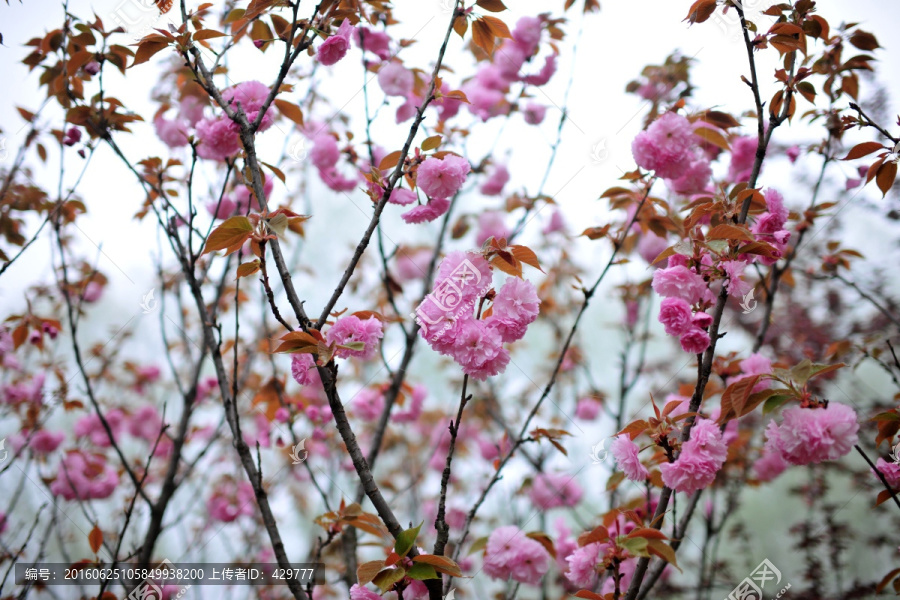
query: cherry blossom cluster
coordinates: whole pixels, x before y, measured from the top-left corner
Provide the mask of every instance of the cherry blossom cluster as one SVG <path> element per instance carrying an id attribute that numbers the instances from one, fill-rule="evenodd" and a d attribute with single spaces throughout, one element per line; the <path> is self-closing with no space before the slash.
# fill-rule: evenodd
<path id="1" fill-rule="evenodd" d="M 190 143 L 192 128 L 197 142 L 197 155 L 202 158 L 217 161 L 223 161 L 239 152 L 242 147 L 239 135 L 240 127 L 223 112 L 219 111 L 213 116 L 204 116 L 204 103 L 195 96 L 187 95 L 180 100 L 177 116 L 173 118 L 166 118 L 160 113 L 153 119 L 158 137 L 171 148 L 186 146 Z M 255 122 L 264 103 L 270 92 L 270 88 L 259 81 L 246 81 L 223 90 L 222 97 L 231 110 L 242 111 L 250 123 Z M 262 118 L 258 131 L 265 132 L 274 122 L 274 114 L 268 109 Z"/>
<path id="2" fill-rule="evenodd" d="M 481 382 L 506 370 L 510 358 L 509 351 L 503 344 L 514 342 L 524 337 L 528 326 L 537 318 L 540 302 L 533 284 L 521 278 L 509 277 L 497 292 L 491 295 L 492 302 L 488 316 L 481 315 L 482 304 L 486 300 L 493 276 L 492 267 L 479 253 L 458 251 L 449 254 L 440 263 L 433 290 L 416 310 L 416 319 L 421 327 L 420 334 L 435 351 L 451 357 L 462 367 L 464 373 Z"/>
<path id="3" fill-rule="evenodd" d="M 779 425 L 775 420 L 770 421 L 766 429 L 766 441 L 762 456 L 755 464 L 755 473 L 761 481 L 771 481 L 791 465 L 804 465 L 836 460 L 850 453 L 858 439 L 859 425 L 855 411 L 847 405 L 829 401 L 827 405 L 814 407 L 794 406 L 783 411 L 782 421 Z"/>

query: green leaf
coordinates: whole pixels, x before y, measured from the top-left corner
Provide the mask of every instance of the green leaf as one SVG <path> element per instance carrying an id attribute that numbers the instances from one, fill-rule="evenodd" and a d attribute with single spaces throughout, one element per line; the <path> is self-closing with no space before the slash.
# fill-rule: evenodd
<path id="1" fill-rule="evenodd" d="M 617 541 L 618 546 L 625 549 L 634 556 L 649 557 L 650 555 L 647 549 L 649 541 L 645 538 L 640 537 L 630 538 L 624 538 L 620 537 Z"/>
<path id="2" fill-rule="evenodd" d="M 792 399 L 791 395 L 778 394 L 770 397 L 766 400 L 763 406 L 763 414 L 764 416 L 776 410 Z"/>
<path id="3" fill-rule="evenodd" d="M 483 550 L 486 548 L 488 537 L 482 537 L 477 539 L 476 539 L 470 547 L 468 555 L 471 555 L 475 553 Z"/>
<path id="4" fill-rule="evenodd" d="M 383 593 L 394 587 L 392 586 L 405 577 L 407 572 L 405 568 L 397 566 L 399 567 L 382 570 L 372 581 Z"/>
<path id="5" fill-rule="evenodd" d="M 424 520 L 419 526 L 405 530 L 397 536 L 394 548 L 396 553 L 401 557 L 405 557 L 414 545 L 419 532 L 424 522 Z"/>
<path id="6" fill-rule="evenodd" d="M 413 579 L 418 580 L 439 579 L 440 577 L 435 570 L 433 566 L 422 563 L 414 563 L 407 573 L 407 575 Z"/>

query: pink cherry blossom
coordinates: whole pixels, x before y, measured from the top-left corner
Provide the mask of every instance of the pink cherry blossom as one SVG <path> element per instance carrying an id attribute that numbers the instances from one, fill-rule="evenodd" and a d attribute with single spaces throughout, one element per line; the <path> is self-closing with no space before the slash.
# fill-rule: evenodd
<path id="1" fill-rule="evenodd" d="M 416 194 L 412 191 L 397 187 L 396 187 L 391 193 L 388 199 L 389 202 L 399 205 L 408 205 L 416 202 L 417 198 Z"/>
<path id="2" fill-rule="evenodd" d="M 353 584 L 350 589 L 350 600 L 383 600 L 381 596 L 358 584 Z"/>
<path id="3" fill-rule="evenodd" d="M 710 337 L 708 333 L 698 327 L 693 327 L 679 337 L 682 349 L 686 352 L 694 354 L 698 354 L 704 352 L 708 347 L 710 343 Z"/>
<path id="4" fill-rule="evenodd" d="M 741 182 L 749 180 L 756 157 L 756 152 L 758 144 L 758 140 L 756 136 L 743 136 L 734 139 L 731 144 L 731 162 L 729 167 L 728 178 L 735 183 Z"/>
<path id="5" fill-rule="evenodd" d="M 225 480 L 218 483 L 207 502 L 207 511 L 211 519 L 226 523 L 233 522 L 242 515 L 253 515 L 256 507 L 255 494 L 251 485 L 247 481 L 236 482 L 229 480 Z"/>
<path id="6" fill-rule="evenodd" d="M 417 176 L 417 186 L 430 197 L 443 199 L 453 197 L 465 181 L 470 168 L 468 161 L 460 156 L 450 154 L 441 159 L 429 157 L 418 167 Z"/>
<path id="7" fill-rule="evenodd" d="M 230 106 L 236 112 L 239 104 L 249 123 L 254 123 L 270 92 L 270 88 L 261 82 L 257 81 L 246 81 L 225 89 L 222 93 L 222 97 Z M 267 130 L 275 122 L 273 113 L 267 110 L 261 121 L 258 131 L 262 132 Z M 236 123 L 232 122 L 233 128 L 238 131 Z"/>
<path id="8" fill-rule="evenodd" d="M 476 234 L 475 240 L 479 246 L 483 245 L 486 240 L 492 237 L 498 240 L 507 238 L 510 234 L 510 229 L 506 226 L 503 213 L 498 211 L 484 211 L 478 217 L 479 228 Z"/>
<path id="9" fill-rule="evenodd" d="M 503 346 L 503 339 L 496 329 L 487 325 L 485 321 L 481 320 L 467 319 L 459 323 L 456 342 L 453 353 L 453 357 L 462 367 L 464 373 L 479 381 L 484 381 L 490 376 L 496 375 L 504 371 L 509 361 L 509 352 Z"/>
<path id="10" fill-rule="evenodd" d="M 610 447 L 610 452 L 615 459 L 618 466 L 625 474 L 627 478 L 633 481 L 642 482 L 646 480 L 649 476 L 648 470 L 642 465 L 638 456 L 639 448 L 630 438 L 627 434 L 618 435 Z"/>
<path id="11" fill-rule="evenodd" d="M 313 146 L 309 153 L 309 157 L 314 166 L 321 170 L 328 170 L 336 165 L 340 157 L 340 150 L 335 137 L 329 133 L 320 133 L 313 138 Z"/>
<path id="12" fill-rule="evenodd" d="M 726 285 L 729 295 L 736 297 L 742 297 L 752 289 L 752 285 L 741 277 L 747 265 L 746 261 L 728 260 L 720 263 L 721 268 L 724 270 L 726 277 Z"/>
<path id="13" fill-rule="evenodd" d="M 879 458 L 876 463 L 876 467 L 892 488 L 896 489 L 900 488 L 900 464 L 893 462 L 887 462 L 884 458 Z"/>
<path id="14" fill-rule="evenodd" d="M 426 222 L 430 222 L 444 215 L 449 209 L 450 204 L 449 200 L 442 198 L 431 198 L 427 204 L 418 206 L 406 212 L 401 214 L 401 218 L 407 223 L 412 224 L 418 224 Z"/>
<path id="15" fill-rule="evenodd" d="M 565 575 L 568 580 L 575 585 L 582 588 L 591 589 L 597 585 L 598 579 L 597 567 L 600 561 L 601 555 L 605 555 L 606 549 L 608 545 L 604 543 L 595 542 L 579 548 L 578 548 L 570 554 L 566 561 L 569 565 Z"/>
<path id="16" fill-rule="evenodd" d="M 601 408 L 601 404 L 597 399 L 590 397 L 579 399 L 576 406 L 576 410 L 575 414 L 578 419 L 590 421 L 596 419 L 600 412 Z"/>
<path id="17" fill-rule="evenodd" d="M 414 74 L 399 62 L 388 62 L 383 65 L 379 71 L 377 76 L 379 84 L 382 89 L 387 96 L 393 96 L 406 97 L 412 92 L 414 83 Z"/>
<path id="18" fill-rule="evenodd" d="M 481 193 L 490 196 L 496 196 L 501 194 L 505 185 L 510 181 L 510 174 L 506 166 L 502 164 L 496 164 L 490 172 L 489 176 L 480 188 Z"/>
<path id="19" fill-rule="evenodd" d="M 422 384 L 418 384 L 413 387 L 410 397 L 407 401 L 408 403 L 403 410 L 397 410 L 392 414 L 392 418 L 395 422 L 404 423 L 417 422 L 422 413 L 424 402 L 427 397 L 427 390 Z"/>
<path id="20" fill-rule="evenodd" d="M 637 247 L 638 254 L 649 264 L 652 264 L 659 255 L 668 248 L 669 244 L 667 239 L 659 236 L 652 232 L 649 232 L 640 236 Z"/>
<path id="21" fill-rule="evenodd" d="M 784 410 L 781 424 L 766 431 L 771 434 L 774 447 L 778 449 L 786 461 L 794 465 L 802 465 L 837 460 L 850 452 L 858 440 L 859 424 L 854 410 L 848 406 L 837 402 L 830 402 L 826 408 L 811 408 L 794 407 Z"/>
<path id="22" fill-rule="evenodd" d="M 680 177 L 673 179 L 667 179 L 666 183 L 671 190 L 682 195 L 689 195 L 699 193 L 704 191 L 712 175 L 712 171 L 709 161 L 705 155 L 698 149 L 690 160 L 686 168 L 683 172 Z"/>
<path id="23" fill-rule="evenodd" d="M 232 122 L 226 115 L 220 115 L 212 118 L 207 117 L 198 122 L 196 126 L 197 137 L 200 143 L 197 147 L 197 153 L 199 157 L 212 160 L 222 161 L 238 152 L 242 147 L 239 137 L 232 127 Z"/>
<path id="24" fill-rule="evenodd" d="M 527 537 L 524 532 L 513 526 L 505 526 L 495 529 L 489 536 L 484 555 L 484 571 L 492 578 L 503 580 L 512 579 L 521 583 L 532 585 L 537 585 L 549 569 L 550 556 L 540 543 Z"/>
<path id="25" fill-rule="evenodd" d="M 53 432 L 42 429 L 34 432 L 26 431 L 20 432 L 10 439 L 13 449 L 17 452 L 23 448 L 27 444 L 28 449 L 35 454 L 41 454 L 46 455 L 55 451 L 65 439 L 65 433 L 61 432 Z"/>
<path id="26" fill-rule="evenodd" d="M 538 49 L 542 33 L 542 21 L 539 17 L 529 16 L 524 16 L 519 18 L 512 32 L 512 40 L 529 56 L 533 55 Z"/>
<path id="27" fill-rule="evenodd" d="M 366 51 L 371 52 L 383 60 L 389 59 L 391 55 L 390 46 L 390 36 L 386 33 L 382 31 L 378 31 L 361 26 L 357 26 L 353 39 L 357 46 L 362 48 Z"/>
<path id="28" fill-rule="evenodd" d="M 544 85 L 549 82 L 552 77 L 555 73 L 557 68 L 557 54 L 551 54 L 546 57 L 543 65 L 540 71 L 534 74 L 525 76 L 522 80 L 526 83 L 531 85 L 540 86 Z"/>
<path id="29" fill-rule="evenodd" d="M 529 493 L 529 497 L 537 509 L 544 510 L 560 507 L 573 507 L 579 503 L 583 495 L 583 490 L 573 476 L 564 474 L 540 473 L 534 477 Z"/>
<path id="30" fill-rule="evenodd" d="M 488 326 L 498 331 L 504 342 L 512 342 L 521 339 L 524 335 L 527 328 L 538 316 L 540 302 L 535 287 L 529 281 L 514 277 L 510 277 L 498 291 L 493 303 L 493 313 L 486 321 Z"/>
<path id="31" fill-rule="evenodd" d="M 667 335 L 680 336 L 694 327 L 692 319 L 692 311 L 690 305 L 683 298 L 671 297 L 662 301 L 658 318 L 659 322 L 663 324 Z"/>
<path id="32" fill-rule="evenodd" d="M 318 374 L 312 354 L 304 353 L 294 353 L 291 359 L 291 373 L 294 380 L 299 384 L 303 386 L 314 384 L 319 382 Z"/>
<path id="33" fill-rule="evenodd" d="M 79 452 L 69 452 L 60 463 L 56 478 L 50 485 L 50 492 L 67 500 L 86 500 L 107 498 L 112 494 L 119 482 L 119 478 L 116 469 L 101 456 Z"/>
<path id="34" fill-rule="evenodd" d="M 378 342 L 383 336 L 383 326 L 381 321 L 374 316 L 363 320 L 356 316 L 352 315 L 338 319 L 335 323 L 327 332 L 325 336 L 327 344 L 334 344 L 342 345 L 357 342 L 364 343 L 364 348 L 360 350 L 342 348 L 336 349 L 335 356 L 342 358 L 353 357 L 368 359 L 374 356 Z"/>
<path id="35" fill-rule="evenodd" d="M 159 437 L 162 431 L 163 421 L 155 406 L 151 405 L 144 405 L 135 411 L 128 420 L 128 430 L 131 435 L 152 442 L 156 441 Z"/>
<path id="36" fill-rule="evenodd" d="M 660 296 L 681 298 L 690 304 L 694 304 L 704 298 L 708 290 L 706 283 L 701 276 L 694 271 L 684 266 L 671 266 L 664 269 L 659 269 L 654 272 L 652 280 L 652 287 Z"/>
<path id="37" fill-rule="evenodd" d="M 153 121 L 157 136 L 170 148 L 182 147 L 188 145 L 188 139 L 189 135 L 187 131 L 188 124 L 185 120 L 179 119 L 167 119 L 160 115 L 156 117 Z"/>
<path id="38" fill-rule="evenodd" d="M 380 417 L 385 405 L 385 400 L 383 394 L 379 391 L 373 388 L 364 388 L 355 395 L 352 400 L 354 414 L 366 421 L 375 421 Z"/>
<path id="39" fill-rule="evenodd" d="M 655 171 L 658 176 L 673 179 L 681 177 L 690 165 L 692 147 L 694 143 L 694 136 L 690 122 L 684 117 L 675 113 L 669 112 L 661 116 L 635 138 L 632 144 L 632 152 L 638 165 L 647 170 Z"/>
<path id="40" fill-rule="evenodd" d="M 709 486 L 714 480 L 717 473 L 721 468 L 727 456 L 727 446 L 723 440 L 721 432 L 715 422 L 710 419 L 698 419 L 692 427 L 689 440 L 684 445 L 680 454 L 674 463 L 665 463 L 660 466 L 663 482 L 668 487 L 679 492 L 691 493 Z"/>
<path id="41" fill-rule="evenodd" d="M 545 118 L 547 107 L 533 102 L 528 102 L 522 111 L 523 117 L 526 123 L 533 125 L 537 125 L 543 122 L 544 118 Z"/>
<path id="42" fill-rule="evenodd" d="M 87 437 L 91 443 L 98 447 L 106 448 L 112 445 L 106 430 L 99 416 L 94 412 L 79 419 L 74 426 L 74 433 L 77 438 Z M 119 436 L 125 426 L 126 418 L 123 412 L 119 409 L 113 409 L 105 412 L 104 417 L 115 439 L 118 441 Z"/>
<path id="43" fill-rule="evenodd" d="M 326 66 L 332 66 L 344 58 L 348 51 L 350 46 L 350 39 L 355 29 L 348 19 L 344 19 L 338 30 L 317 47 L 317 58 L 320 63 Z"/>

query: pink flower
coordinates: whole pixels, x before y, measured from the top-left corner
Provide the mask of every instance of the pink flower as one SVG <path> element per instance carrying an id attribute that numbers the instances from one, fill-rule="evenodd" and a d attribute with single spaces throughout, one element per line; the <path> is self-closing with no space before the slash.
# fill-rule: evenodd
<path id="1" fill-rule="evenodd" d="M 442 159 L 438 159 L 431 157 L 427 158 L 418 168 L 417 175 L 417 186 L 430 197 L 443 199 L 453 197 L 465 181 L 470 168 L 468 161 L 460 156 L 449 154 Z"/>
<path id="2" fill-rule="evenodd" d="M 754 472 L 757 478 L 762 482 L 768 482 L 774 479 L 787 469 L 789 465 L 784 459 L 780 451 L 776 448 L 772 442 L 775 438 L 771 438 L 767 442 L 762 455 L 754 464 Z M 775 426 L 774 421 L 770 421 L 769 426 Z"/>
<path id="3" fill-rule="evenodd" d="M 528 281 L 515 277 L 509 277 L 499 291 L 493 301 L 493 314 L 485 320 L 488 326 L 498 331 L 504 342 L 513 342 L 523 338 L 528 326 L 535 321 L 539 313 L 540 302 L 533 284 Z"/>
<path id="4" fill-rule="evenodd" d="M 291 374 L 295 381 L 302 386 L 306 386 L 315 383 L 319 383 L 318 374 L 312 354 L 304 353 L 294 353 L 291 358 Z"/>
<path id="5" fill-rule="evenodd" d="M 675 491 L 689 493 L 705 488 L 713 482 L 717 473 L 721 468 L 727 456 L 727 447 L 722 438 L 721 432 L 714 420 L 698 418 L 691 430 L 690 438 L 684 445 L 680 454 L 674 463 L 664 463 L 660 467 L 664 484 Z"/>
<path id="6" fill-rule="evenodd" d="M 705 351 L 708 347 L 710 343 L 710 337 L 708 333 L 698 327 L 693 327 L 679 337 L 682 349 L 686 352 L 694 354 L 699 354 Z"/>
<path id="7" fill-rule="evenodd" d="M 706 187 L 712 175 L 712 170 L 710 166 L 709 161 L 701 151 L 695 151 L 694 155 L 680 177 L 673 179 L 667 179 L 666 183 L 671 190 L 682 195 L 689 195 L 702 192 Z"/>
<path id="8" fill-rule="evenodd" d="M 529 56 L 537 52 L 541 37 L 542 31 L 542 21 L 539 17 L 527 16 L 523 16 L 517 22 L 512 32 L 512 40 Z"/>
<path id="9" fill-rule="evenodd" d="M 575 415 L 577 419 L 586 420 L 592 420 L 596 419 L 600 412 L 601 407 L 601 403 L 595 399 L 590 397 L 580 399 L 577 403 Z"/>
<path id="10" fill-rule="evenodd" d="M 428 600 L 429 596 L 429 592 L 426 586 L 422 581 L 412 580 L 403 592 L 402 596 L 402 600 Z"/>
<path id="11" fill-rule="evenodd" d="M 455 348 L 453 352 L 453 358 L 463 368 L 463 372 L 477 380 L 484 381 L 487 377 L 496 375 L 504 371 L 509 361 L 509 351 L 502 347 L 503 339 L 495 328 L 491 328 L 482 320 L 467 319 L 459 323 Z"/>
<path id="12" fill-rule="evenodd" d="M 704 298 L 708 290 L 706 283 L 701 276 L 694 271 L 684 266 L 673 266 L 663 269 L 659 269 L 654 272 L 652 280 L 652 287 L 660 296 L 681 298 L 690 304 L 695 304 Z"/>
<path id="13" fill-rule="evenodd" d="M 223 98 L 236 112 L 239 103 L 250 124 L 254 123 L 270 92 L 270 88 L 259 81 L 247 81 L 235 85 L 221 92 Z M 261 121 L 258 131 L 262 132 L 268 129 L 274 122 L 274 115 L 267 110 Z M 237 134 L 238 129 L 236 124 L 232 122 L 233 128 Z"/>
<path id="14" fill-rule="evenodd" d="M 181 119 L 166 119 L 160 115 L 154 119 L 154 126 L 158 137 L 170 148 L 182 147 L 188 145 L 188 135 L 187 131 L 188 123 Z"/>
<path id="15" fill-rule="evenodd" d="M 35 454 L 41 454 L 46 455 L 55 451 L 65 439 L 65 434 L 62 432 L 53 432 L 45 430 L 31 431 L 22 431 L 10 440 L 12 446 L 17 453 L 27 443 L 28 449 Z"/>
<path id="16" fill-rule="evenodd" d="M 891 487 L 896 489 L 900 487 L 900 464 L 892 462 L 890 463 L 880 457 L 876 463 L 876 467 Z"/>
<path id="17" fill-rule="evenodd" d="M 530 85 L 541 86 L 549 82 L 553 75 L 555 74 L 557 66 L 556 61 L 557 57 L 556 54 L 551 54 L 545 58 L 544 65 L 538 73 L 526 76 L 521 80 Z"/>
<path id="18" fill-rule="evenodd" d="M 350 600 L 383 600 L 381 596 L 358 584 L 354 584 L 350 589 Z"/>
<path id="19" fill-rule="evenodd" d="M 61 496 L 67 500 L 83 500 L 107 498 L 112 494 L 119 481 L 116 469 L 112 466 L 106 463 L 105 458 L 99 455 L 87 454 L 80 452 L 69 452 L 60 463 L 56 478 L 50 485 L 50 491 L 56 496 Z"/>
<path id="20" fill-rule="evenodd" d="M 224 480 L 217 485 L 207 502 L 207 511 L 211 519 L 226 523 L 234 521 L 242 515 L 253 515 L 255 508 L 255 494 L 251 485 L 246 482 L 235 482 L 231 480 Z"/>
<path id="21" fill-rule="evenodd" d="M 134 436 L 154 443 L 160 435 L 163 425 L 163 421 L 156 408 L 151 405 L 144 405 L 136 411 L 130 418 L 128 422 L 128 429 L 130 434 Z"/>
<path id="22" fill-rule="evenodd" d="M 357 46 L 362 48 L 366 51 L 371 52 L 383 60 L 389 59 L 391 55 L 390 48 L 390 37 L 387 33 L 370 29 L 365 27 L 360 26 L 356 28 L 356 34 L 352 37 Z"/>
<path id="23" fill-rule="evenodd" d="M 379 71 L 377 76 L 379 84 L 382 89 L 387 96 L 394 96 L 405 97 L 412 93 L 414 84 L 414 77 L 413 73 L 398 62 L 390 62 L 383 65 Z"/>
<path id="24" fill-rule="evenodd" d="M 88 437 L 92 444 L 99 447 L 106 448 L 112 445 L 108 435 L 99 417 L 95 412 L 80 418 L 75 424 L 74 431 L 76 438 Z M 113 409 L 106 412 L 104 416 L 115 439 L 118 441 L 120 434 L 125 424 L 125 415 L 120 409 Z"/>
<path id="25" fill-rule="evenodd" d="M 340 150 L 334 136 L 329 133 L 323 133 L 316 135 L 313 139 L 313 146 L 309 153 L 309 157 L 314 166 L 321 170 L 326 170 L 330 169 L 336 165 L 340 157 Z"/>
<path id="26" fill-rule="evenodd" d="M 348 52 L 350 45 L 350 38 L 355 29 L 348 19 L 344 19 L 337 32 L 326 39 L 317 49 L 317 58 L 321 64 L 328 66 L 332 66 L 341 60 Z"/>
<path id="27" fill-rule="evenodd" d="M 468 109 L 472 114 L 480 118 L 484 121 L 496 116 L 506 114 L 509 110 L 510 106 L 506 99 L 504 92 L 490 87 L 481 81 L 475 80 L 471 80 L 464 85 L 462 89 L 469 100 Z"/>
<path id="28" fill-rule="evenodd" d="M 789 159 L 791 163 L 795 163 L 800 154 L 800 149 L 798 145 L 794 145 L 786 149 L 785 154 Z"/>
<path id="29" fill-rule="evenodd" d="M 398 280 L 403 282 L 421 279 L 425 276 L 432 257 L 431 249 L 421 248 L 419 249 L 404 249 L 397 252 L 395 260 L 396 275 Z"/>
<path id="30" fill-rule="evenodd" d="M 664 325 L 666 333 L 673 336 L 680 336 L 693 328 L 692 315 L 692 311 L 690 305 L 683 299 L 676 297 L 672 297 L 662 300 L 658 321 Z"/>
<path id="31" fill-rule="evenodd" d="M 196 128 L 197 137 L 200 143 L 197 147 L 197 154 L 202 158 L 213 160 L 222 161 L 238 152 L 242 146 L 238 135 L 232 127 L 232 122 L 225 114 L 211 118 L 205 118 L 198 122 Z"/>
<path id="32" fill-rule="evenodd" d="M 558 232 L 565 233 L 567 228 L 564 218 L 560 210 L 554 209 L 549 220 L 541 232 L 545 235 Z"/>
<path id="33" fill-rule="evenodd" d="M 668 248 L 668 243 L 667 239 L 659 236 L 652 232 L 641 235 L 637 246 L 637 250 L 642 259 L 646 261 L 648 264 L 652 264 L 659 255 Z"/>
<path id="34" fill-rule="evenodd" d="M 353 399 L 353 403 L 354 413 L 362 419 L 366 421 L 374 421 L 380 417 L 385 405 L 385 400 L 383 394 L 378 390 L 371 388 L 364 388 L 357 393 Z"/>
<path id="35" fill-rule="evenodd" d="M 503 213 L 496 211 L 485 211 L 480 214 L 478 218 L 479 228 L 476 234 L 476 242 L 479 246 L 483 245 L 486 240 L 492 237 L 498 240 L 507 238 L 510 234 L 510 230 L 506 226 Z"/>
<path id="36" fill-rule="evenodd" d="M 407 410 L 397 411 L 393 413 L 392 418 L 395 422 L 404 423 L 416 422 L 420 418 L 425 400 L 427 396 L 427 390 L 423 385 L 418 384 L 413 387 Z"/>
<path id="37" fill-rule="evenodd" d="M 417 198 L 416 194 L 412 191 L 397 187 L 395 187 L 390 194 L 388 201 L 394 204 L 401 205 L 408 205 L 415 202 Z"/>
<path id="38" fill-rule="evenodd" d="M 729 169 L 728 177 L 733 183 L 737 183 L 749 180 L 756 157 L 756 152 L 758 144 L 758 140 L 756 136 L 743 136 L 733 140 L 731 144 L 731 161 Z"/>
<path id="39" fill-rule="evenodd" d="M 368 359 L 374 356 L 378 342 L 383 336 L 383 324 L 377 317 L 370 317 L 364 321 L 358 317 L 351 315 L 338 319 L 325 335 L 327 344 L 335 343 L 341 345 L 352 343 L 362 343 L 364 347 L 358 350 L 340 348 L 336 350 L 335 356 L 342 358 L 353 357 Z"/>
<path id="40" fill-rule="evenodd" d="M 773 444 L 781 453 L 786 461 L 794 465 L 802 465 L 837 460 L 850 452 L 858 440 L 857 434 L 859 427 L 855 411 L 847 405 L 831 401 L 826 408 L 811 409 L 798 407 L 793 407 L 784 411 L 781 425 L 767 429 L 767 433 L 771 433 Z"/>
<path id="41" fill-rule="evenodd" d="M 503 580 L 513 579 L 517 581 L 531 585 L 537 585 L 549 569 L 550 558 L 548 553 L 540 543 L 528 537 L 515 526 L 505 526 L 495 529 L 489 536 L 484 555 L 484 570 L 492 578 Z"/>
<path id="42" fill-rule="evenodd" d="M 488 178 L 482 186 L 480 190 L 482 194 L 490 196 L 496 196 L 501 194 L 504 187 L 510 179 L 510 175 L 505 165 L 501 164 L 496 164 L 490 174 Z"/>
<path id="43" fill-rule="evenodd" d="M 179 117 L 187 121 L 190 126 L 195 126 L 203 117 L 203 112 L 205 104 L 198 96 L 188 95 L 182 98 L 179 105 Z"/>
<path id="44" fill-rule="evenodd" d="M 530 101 L 525 107 L 522 112 L 525 122 L 532 125 L 538 125 L 544 120 L 547 108 L 544 106 Z"/>
<path id="45" fill-rule="evenodd" d="M 450 204 L 449 200 L 441 198 L 431 198 L 427 204 L 415 207 L 405 213 L 401 214 L 401 218 L 407 223 L 412 224 L 419 224 L 425 222 L 430 222 L 444 215 L 449 209 Z"/>
<path id="46" fill-rule="evenodd" d="M 713 321 L 713 317 L 707 313 L 702 311 L 698 311 L 692 316 L 692 321 L 695 326 L 700 328 L 705 329 L 712 325 Z"/>
<path id="47" fill-rule="evenodd" d="M 647 170 L 655 171 L 658 176 L 673 179 L 681 177 L 690 165 L 692 147 L 694 143 L 694 136 L 690 122 L 684 117 L 675 113 L 670 112 L 661 116 L 644 131 L 638 134 L 632 144 L 632 152 L 638 165 Z"/>
<path id="48" fill-rule="evenodd" d="M 721 269 L 723 269 L 727 278 L 727 288 L 729 295 L 736 297 L 742 297 L 749 292 L 752 288 L 751 284 L 742 279 L 742 275 L 747 263 L 743 261 L 729 260 L 720 262 Z"/>
<path id="49" fill-rule="evenodd" d="M 529 497 L 537 509 L 544 510 L 560 507 L 572 507 L 578 504 L 583 495 L 583 491 L 574 477 L 563 474 L 538 473 L 534 478 L 529 493 Z"/>
<path id="50" fill-rule="evenodd" d="M 566 578 L 575 585 L 582 588 L 591 589 L 597 585 L 598 577 L 597 568 L 600 561 L 601 553 L 605 555 L 607 544 L 603 544 L 598 542 L 595 542 L 579 548 L 572 552 L 566 560 L 568 564 L 568 569 L 565 573 Z"/>
<path id="51" fill-rule="evenodd" d="M 627 478 L 633 481 L 642 482 L 646 480 L 649 476 L 648 470 L 642 465 L 638 456 L 639 448 L 630 438 L 627 434 L 618 435 L 610 447 L 610 451 L 615 459 L 618 466 L 625 474 Z"/>

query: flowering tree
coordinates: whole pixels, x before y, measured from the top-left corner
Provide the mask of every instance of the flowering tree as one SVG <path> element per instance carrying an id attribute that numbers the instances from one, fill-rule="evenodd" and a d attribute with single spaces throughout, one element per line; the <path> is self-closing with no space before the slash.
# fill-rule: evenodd
<path id="1" fill-rule="evenodd" d="M 737 22 L 748 61 L 724 76 L 744 79 L 747 93 L 741 104 L 704 106 L 694 99 L 690 71 L 704 68 L 677 54 L 645 69 L 627 89 L 643 103 L 644 127 L 631 143 L 632 170 L 594 190 L 609 210 L 585 229 L 566 224 L 575 216 L 543 190 L 566 131 L 567 111 L 542 100 L 562 54 L 576 48 L 570 23 L 596 18 L 599 2 L 567 0 L 512 22 L 501 0 L 446 0 L 438 39 L 410 39 L 397 32 L 408 14 L 382 0 L 252 1 L 217 4 L 158 0 L 151 6 L 124 3 L 108 18 L 62 10 L 59 25 L 31 40 L 25 61 L 48 98 L 37 110 L 18 108 L 28 127 L 11 161 L 2 165 L 0 279 L 18 278 L 26 309 L 5 311 L 1 335 L 4 509 L 0 516 L 4 597 L 53 597 L 47 580 L 23 578 L 14 563 L 62 562 L 101 575 L 73 592 L 83 598 L 147 597 L 149 583 L 166 599 L 197 592 L 168 577 L 117 576 L 114 569 L 171 563 L 254 562 L 288 570 L 298 563 L 316 564 L 316 576 L 251 589 L 263 598 L 588 598 L 715 597 L 760 598 L 770 581 L 799 598 L 860 598 L 900 589 L 896 534 L 900 505 L 900 413 L 896 395 L 834 397 L 847 370 L 874 367 L 900 388 L 900 362 L 894 348 L 900 312 L 890 287 L 867 284 L 865 275 L 893 265 L 850 248 L 842 210 L 865 189 L 881 192 L 869 218 L 882 220 L 897 172 L 900 141 L 860 89 L 881 45 L 857 24 L 836 26 L 808 0 L 773 5 L 757 15 L 737 0 L 698 0 L 688 7 L 687 22 Z M 97 162 L 127 172 L 140 191 L 129 227 L 154 228 L 160 241 L 156 286 L 142 295 L 139 314 L 158 315 L 159 350 L 144 353 L 128 322 L 108 336 L 88 325 L 105 303 L 110 280 L 78 233 L 93 203 L 78 187 Z M 790 569 L 754 552 L 741 507 L 792 476 L 791 531 L 775 533 L 803 557 Z M 541 187 L 530 193 L 514 179 L 515 161 L 468 143 L 491 126 L 499 140 L 507 130 L 550 130 L 555 136 Z M 604 296 L 617 321 L 618 365 L 598 364 L 586 315 Z M 17 262 L 41 236 L 52 239 L 52 281 L 25 280 Z M 843 519 L 826 494 L 832 488 L 857 490 L 881 532 L 865 539 L 866 519 Z M 130 107 L 128 81 L 153 79 L 153 115 Z M 362 108 L 324 90 L 330 79 L 359 77 Z M 335 241 L 357 208 L 366 224 L 348 250 Z M 868 556 L 869 574 L 847 568 L 849 542 Z M 127 140 L 153 133 L 167 150 L 154 155 Z M 794 126 L 809 138 L 800 145 L 780 140 Z M 253 62 L 255 78 L 239 78 L 239 60 Z M 57 181 L 35 175 L 55 159 Z M 791 181 L 812 173 L 812 183 L 797 190 Z M 757 66 L 777 61 L 774 77 Z M 282 132 L 281 150 L 265 141 Z M 826 297 L 826 315 L 813 308 Z"/>

